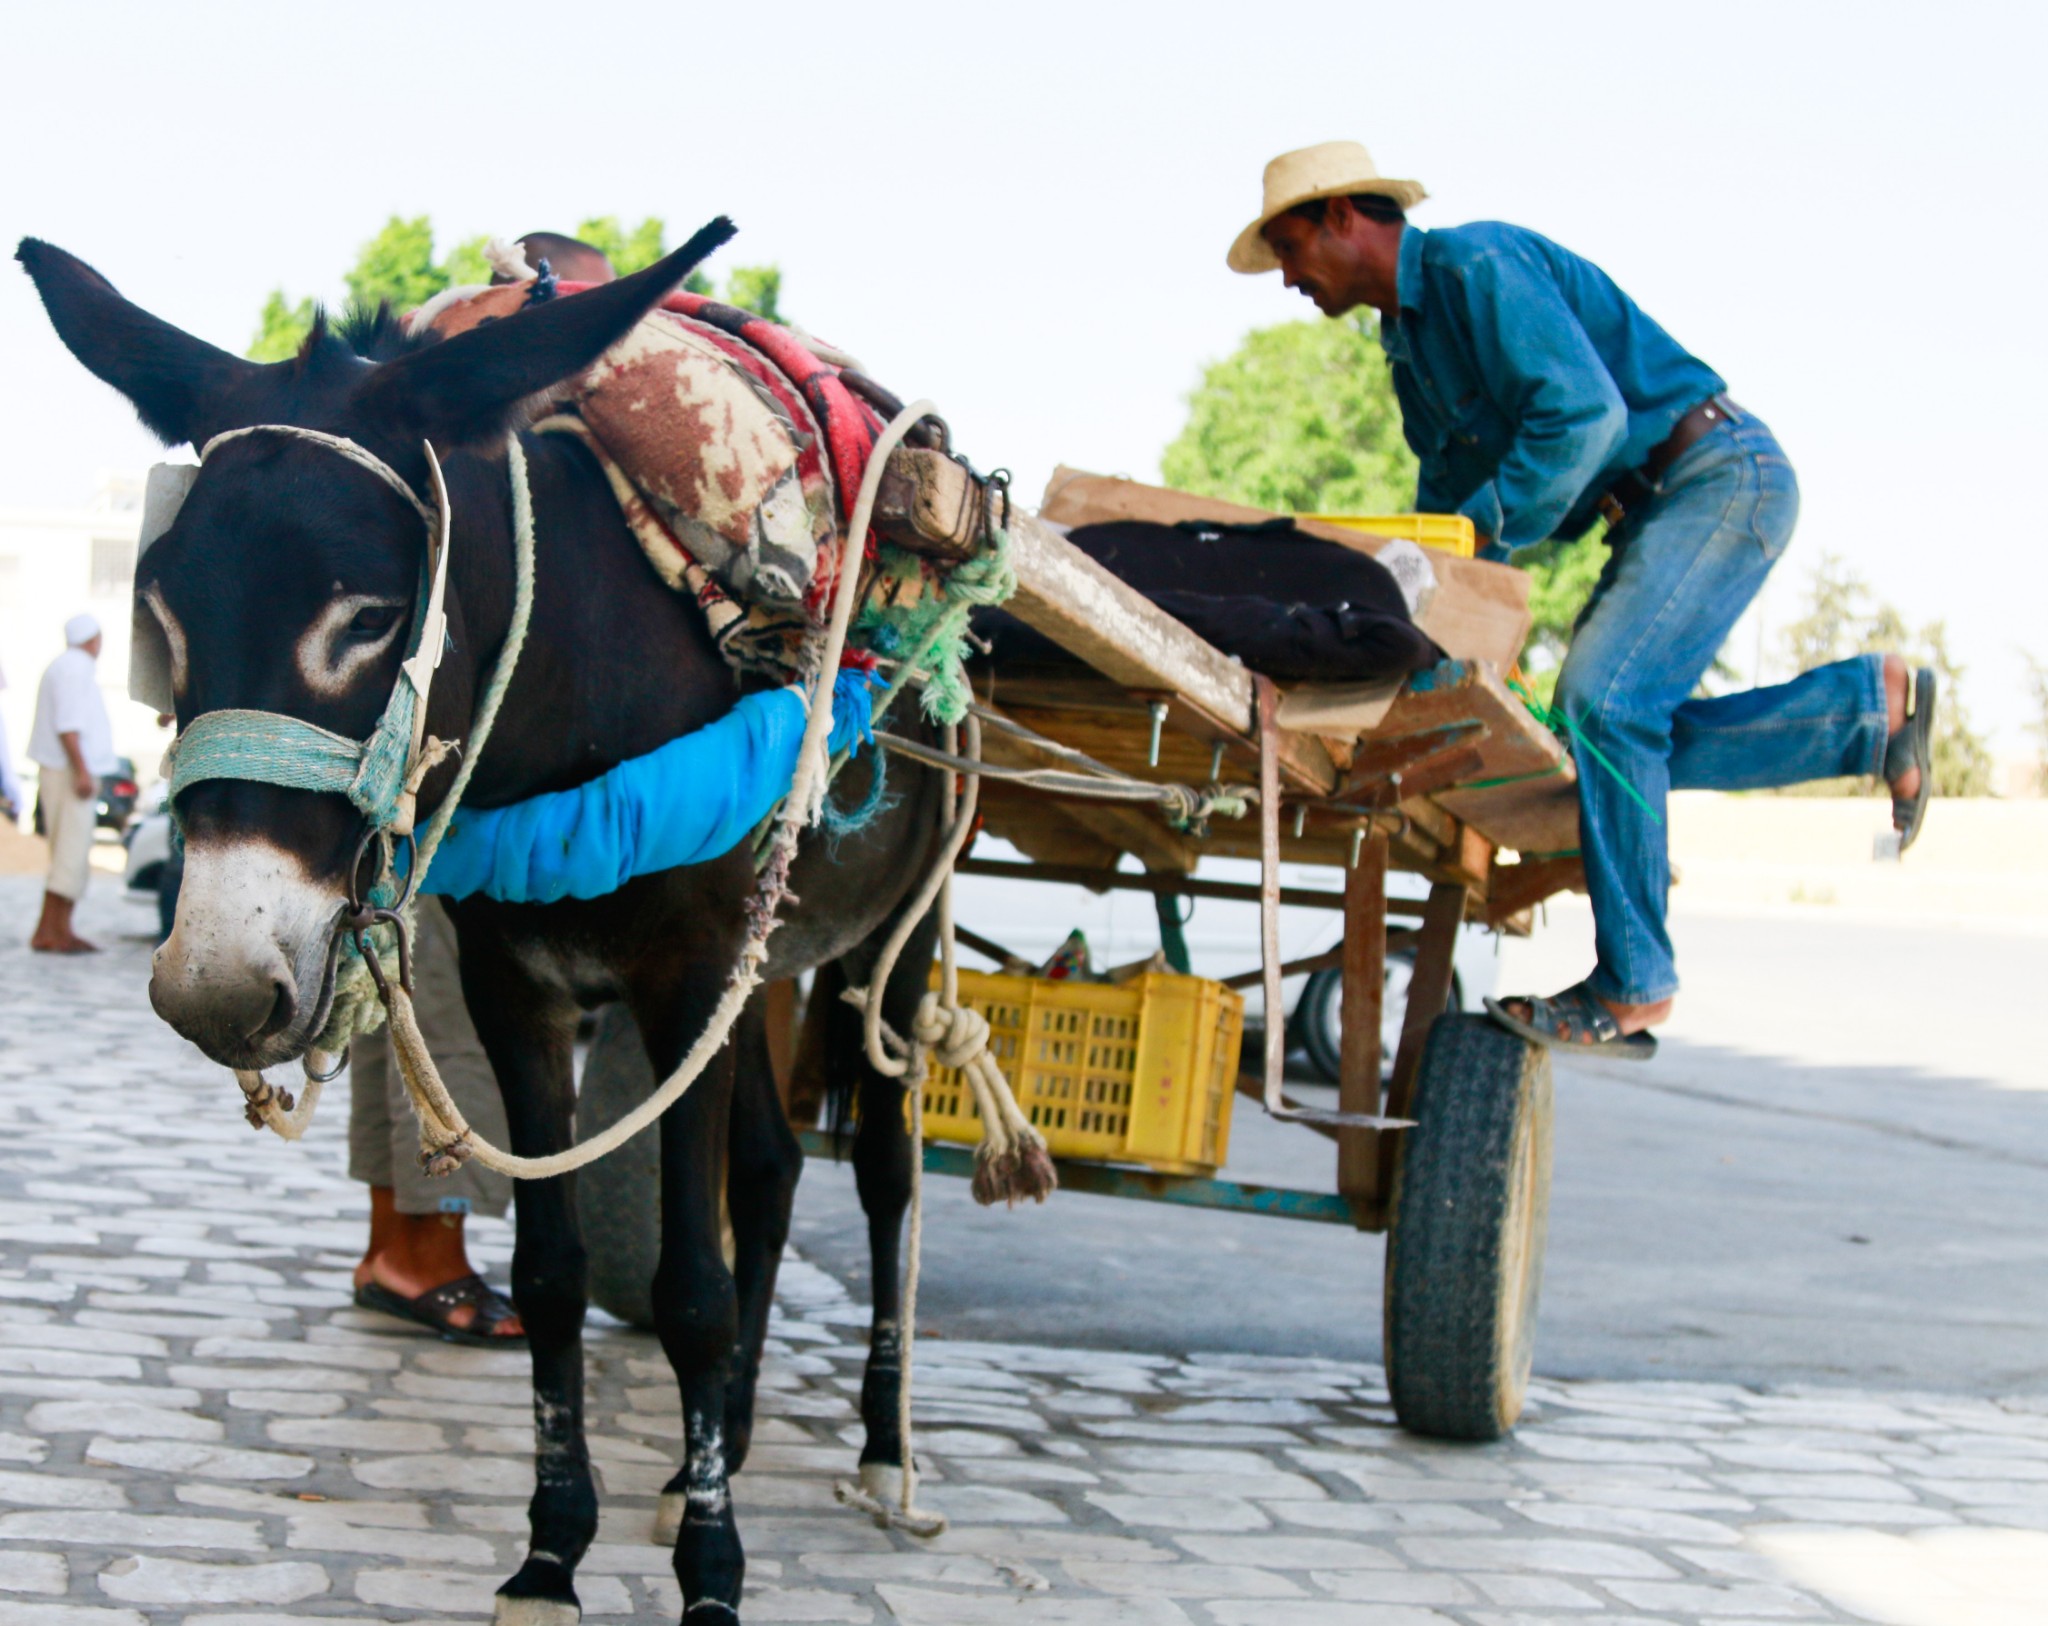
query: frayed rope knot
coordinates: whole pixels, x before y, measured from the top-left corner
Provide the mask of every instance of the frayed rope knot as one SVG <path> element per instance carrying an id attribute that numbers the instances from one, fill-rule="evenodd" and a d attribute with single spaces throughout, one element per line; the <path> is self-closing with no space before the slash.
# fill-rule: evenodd
<path id="1" fill-rule="evenodd" d="M 936 993 L 927 993 L 922 1000 L 912 1026 L 913 1038 L 930 1050 L 941 1065 L 952 1068 L 965 1068 L 988 1049 L 990 1026 L 983 1014 L 970 1008 L 956 1007 L 949 1010 L 942 1006 Z"/>

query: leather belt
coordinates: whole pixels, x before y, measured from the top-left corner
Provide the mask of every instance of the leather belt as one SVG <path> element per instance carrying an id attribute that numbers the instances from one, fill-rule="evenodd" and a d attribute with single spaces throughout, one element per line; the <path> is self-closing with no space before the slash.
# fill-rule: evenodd
<path id="1" fill-rule="evenodd" d="M 1617 477 L 1596 504 L 1611 526 L 1618 526 L 1631 512 L 1637 512 L 1661 490 L 1661 477 L 1684 452 L 1721 423 L 1740 421 L 1744 414 L 1725 394 L 1717 394 L 1691 407 L 1677 422 L 1668 436 L 1651 450 L 1640 466 Z"/>

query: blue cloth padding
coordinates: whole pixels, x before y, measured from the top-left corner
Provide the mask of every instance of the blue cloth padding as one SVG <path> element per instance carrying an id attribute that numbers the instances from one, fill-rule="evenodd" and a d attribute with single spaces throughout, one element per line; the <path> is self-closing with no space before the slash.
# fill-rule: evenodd
<path id="1" fill-rule="evenodd" d="M 543 794 L 499 809 L 458 811 L 434 856 L 423 891 L 456 898 L 482 894 L 503 902 L 540 903 L 605 896 L 637 876 L 712 860 L 728 852 L 760 824 L 790 787 L 807 717 L 801 689 L 789 687 L 744 696 L 726 716 L 572 790 Z M 872 690 L 879 680 L 872 674 L 845 668 L 834 683 L 831 749 L 854 751 L 873 739 Z"/>

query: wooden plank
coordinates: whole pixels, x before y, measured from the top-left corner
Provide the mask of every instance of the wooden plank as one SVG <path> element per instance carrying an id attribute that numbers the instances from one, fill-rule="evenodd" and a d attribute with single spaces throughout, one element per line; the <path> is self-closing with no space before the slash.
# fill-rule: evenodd
<path id="1" fill-rule="evenodd" d="M 1452 881 L 1433 886 L 1416 943 L 1414 966 L 1388 1097 L 1388 1116 L 1413 1117 L 1415 1084 L 1430 1029 L 1450 1001 L 1457 936 L 1466 916 L 1469 888 Z M 1376 1186 L 1382 1211 L 1390 1204 L 1398 1145 L 1395 1135 L 1381 1135 Z"/>
<path id="2" fill-rule="evenodd" d="M 1547 855 L 1575 851 L 1579 845 L 1577 774 L 1568 758 L 1552 774 L 1478 788 L 1460 788 L 1441 792 L 1436 800 L 1459 817 L 1488 835 L 1497 845 L 1525 854 Z"/>
<path id="3" fill-rule="evenodd" d="M 1513 916 L 1563 891 L 1584 892 L 1587 883 L 1581 858 L 1574 856 L 1540 861 L 1525 860 L 1514 865 L 1493 864 L 1488 877 L 1485 918 L 1489 925 L 1499 926 Z"/>
<path id="4" fill-rule="evenodd" d="M 1437 549 L 1429 555 L 1440 586 L 1416 624 L 1453 658 L 1485 660 L 1504 673 L 1519 659 L 1531 625 L 1528 577 L 1512 566 L 1460 557 Z M 1094 475 L 1062 466 L 1054 471 L 1039 512 L 1043 519 L 1070 526 L 1122 519 L 1172 524 L 1189 519 L 1207 519 L 1229 523 L 1254 523 L 1276 517 L 1268 511 L 1117 478 Z M 1360 552 L 1377 554 L 1388 540 L 1317 522 L 1312 516 L 1294 516 L 1297 530 Z"/>
<path id="5" fill-rule="evenodd" d="M 1357 864 L 1347 872 L 1345 889 L 1339 1091 L 1339 1111 L 1377 1116 L 1381 1109 L 1381 1029 L 1385 979 L 1387 840 L 1375 833 L 1364 839 Z M 1346 1128 L 1338 1134 L 1337 1192 L 1352 1202 L 1362 1224 L 1368 1224 L 1384 1204 L 1379 1184 L 1378 1131 Z"/>
<path id="6" fill-rule="evenodd" d="M 1413 675 L 1372 739 L 1395 739 L 1478 720 L 1487 730 L 1478 744 L 1487 778 L 1517 776 L 1553 769 L 1565 757 L 1561 746 L 1489 667 L 1474 661 L 1449 661 Z"/>
<path id="7" fill-rule="evenodd" d="M 1010 525 L 1010 560 L 1019 586 L 1005 608 L 1124 688 L 1170 695 L 1180 725 L 1243 744 L 1253 736 L 1252 675 L 1065 541 L 1061 535 L 1031 515 L 1018 512 Z M 1287 734 L 1282 768 L 1291 785 L 1322 794 L 1334 785 L 1337 776 L 1325 750 L 1312 736 Z"/>
<path id="8" fill-rule="evenodd" d="M 1200 853 L 1196 843 L 1184 833 L 1171 828 L 1156 811 L 1143 806 L 1072 798 L 1059 801 L 1066 816 L 1120 851 L 1136 856 L 1147 868 L 1187 873 L 1194 869 Z M 1027 768 L 1052 767 L 1071 770 L 1055 753 L 1000 728 L 985 729 L 982 746 L 984 759 L 997 766 Z M 1026 795 L 1046 794 L 1025 790 Z"/>
<path id="9" fill-rule="evenodd" d="M 1026 791 L 1011 792 L 994 781 L 983 781 L 980 808 L 986 832 L 1008 842 L 1038 863 L 1057 866 L 1080 877 L 1115 871 L 1122 849 L 1083 826 L 1049 798 Z"/>

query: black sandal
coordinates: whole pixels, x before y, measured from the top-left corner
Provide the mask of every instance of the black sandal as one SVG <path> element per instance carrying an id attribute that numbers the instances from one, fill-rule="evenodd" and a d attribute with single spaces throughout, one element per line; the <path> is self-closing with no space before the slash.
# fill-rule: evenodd
<path id="1" fill-rule="evenodd" d="M 410 1299 L 373 1281 L 355 1288 L 354 1301 L 358 1307 L 383 1313 L 427 1327 L 447 1342 L 482 1347 L 525 1348 L 526 1334 L 498 1334 L 495 1329 L 518 1314 L 514 1306 L 479 1274 L 471 1274 L 427 1291 Z M 476 1311 L 467 1325 L 453 1324 L 452 1315 L 466 1304 Z"/>
<path id="2" fill-rule="evenodd" d="M 1526 1040 L 1560 1050 L 1607 1055 L 1618 1059 L 1649 1060 L 1657 1054 L 1657 1039 L 1647 1031 L 1623 1035 L 1613 1015 L 1584 981 L 1552 997 L 1515 996 L 1516 1001 L 1528 1004 L 1530 1016 L 1523 1020 L 1504 1008 L 1507 1003 L 1488 997 L 1483 1002 L 1493 1021 Z"/>
<path id="3" fill-rule="evenodd" d="M 1892 798 L 1892 810 L 1901 856 L 1913 843 L 1921 830 L 1932 789 L 1932 742 L 1938 678 L 1933 669 L 1921 668 L 1915 673 L 1910 714 L 1904 726 L 1889 737 L 1883 764 L 1884 778 L 1890 783 L 1917 766 L 1920 771 L 1920 785 L 1912 799 Z"/>

